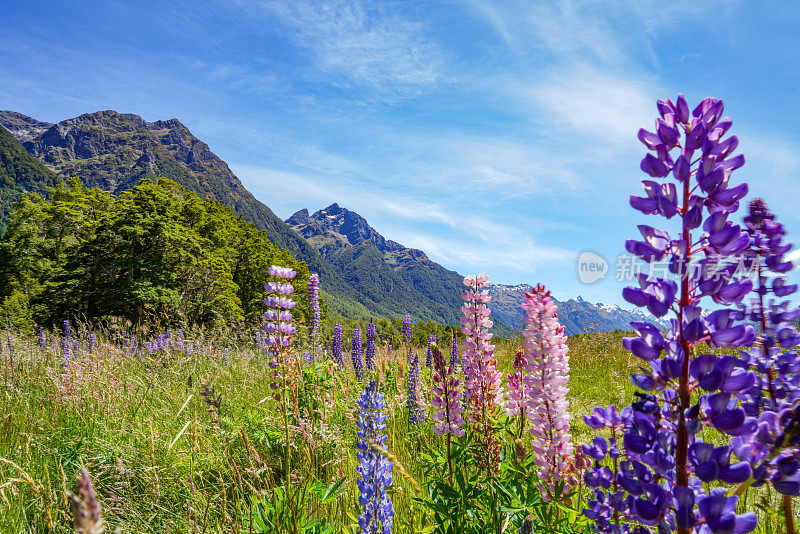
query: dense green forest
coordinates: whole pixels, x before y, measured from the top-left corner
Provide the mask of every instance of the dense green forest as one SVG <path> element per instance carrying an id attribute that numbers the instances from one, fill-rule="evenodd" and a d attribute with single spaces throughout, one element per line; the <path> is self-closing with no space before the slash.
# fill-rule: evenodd
<path id="1" fill-rule="evenodd" d="M 296 261 L 288 251 L 279 248 L 252 224 L 243 221 L 231 209 L 215 201 L 198 197 L 171 180 L 145 181 L 116 197 L 98 188 L 87 188 L 75 177 L 48 189 L 47 199 L 36 193 L 24 195 L 15 207 L 0 245 L 0 321 L 21 324 L 30 319 L 47 326 L 69 317 L 80 317 L 95 322 L 114 316 L 134 322 L 156 322 L 160 324 L 210 325 L 254 320 L 262 313 L 263 284 L 268 280 L 267 268 L 272 264 L 291 266 L 299 272 L 295 282 L 299 316 L 307 316 L 306 287 L 309 271 L 304 263 Z"/>

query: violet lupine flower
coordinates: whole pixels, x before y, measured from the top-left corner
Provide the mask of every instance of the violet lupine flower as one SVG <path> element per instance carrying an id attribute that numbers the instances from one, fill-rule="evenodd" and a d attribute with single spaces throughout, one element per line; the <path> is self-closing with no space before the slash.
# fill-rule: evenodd
<path id="1" fill-rule="evenodd" d="M 351 353 L 352 361 L 356 377 L 359 380 L 363 380 L 364 372 L 361 354 L 362 354 L 362 340 L 360 327 L 356 326 L 353 332 Z"/>
<path id="2" fill-rule="evenodd" d="M 41 349 L 45 349 L 46 345 L 46 340 L 45 335 L 44 328 L 40 326 L 38 329 L 38 341 Z"/>
<path id="3" fill-rule="evenodd" d="M 433 413 L 431 417 L 434 422 L 433 431 L 438 435 L 451 434 L 456 437 L 461 437 L 465 434 L 463 414 L 464 408 L 460 401 L 459 386 L 460 382 L 456 376 L 455 370 L 452 364 L 448 366 L 440 349 L 434 344 L 432 348 L 434 372 L 431 392 Z"/>
<path id="4" fill-rule="evenodd" d="M 272 265 L 272 266 L 268 268 L 268 273 L 269 275 L 284 279 L 292 279 L 297 275 L 296 271 L 291 268 Z"/>
<path id="5" fill-rule="evenodd" d="M 409 351 L 409 366 L 407 378 L 407 406 L 410 425 L 416 425 L 422 422 L 424 418 L 419 401 L 417 389 L 419 374 L 419 368 L 418 358 L 414 357 Z"/>
<path id="6" fill-rule="evenodd" d="M 308 308 L 311 318 L 308 330 L 308 335 L 311 339 L 312 351 L 312 355 L 317 353 L 318 342 L 317 337 L 319 334 L 319 321 L 321 314 L 319 307 L 319 274 L 313 273 L 308 278 Z"/>
<path id="7" fill-rule="evenodd" d="M 792 263 L 784 260 L 784 254 L 791 249 L 791 244 L 781 242 L 786 231 L 760 198 L 750 202 L 750 211 L 744 222 L 750 237 L 750 245 L 744 253 L 743 268 L 754 273 L 756 282 L 750 304 L 740 306 L 742 319 L 757 325 L 758 332 L 757 343 L 748 351 L 741 351 L 744 361 L 756 374 L 754 385 L 740 394 L 745 412 L 749 415 L 758 418 L 758 431 L 749 435 L 735 437 L 732 443 L 738 457 L 749 462 L 753 469 L 753 485 L 772 484 L 778 492 L 791 496 L 800 495 L 800 448 L 800 436 L 795 432 L 799 422 L 794 416 L 800 401 L 800 361 L 796 347 L 800 342 L 800 337 L 792 324 L 800 315 L 800 308 L 791 306 L 790 300 L 781 300 L 797 291 L 797 285 L 786 284 L 786 275 L 792 268 Z"/>
<path id="8" fill-rule="evenodd" d="M 375 339 L 376 335 L 376 327 L 375 322 L 371 319 L 367 329 L 365 361 L 367 370 L 374 370 L 375 368 L 374 361 L 376 349 Z"/>
<path id="9" fill-rule="evenodd" d="M 363 512 L 358 518 L 360 534 L 391 534 L 391 530 L 394 513 L 393 506 L 386 489 L 393 483 L 392 475 L 393 463 L 382 453 L 387 449 L 386 444 L 387 435 L 383 432 L 386 427 L 386 415 L 382 414 L 385 407 L 384 396 L 378 391 L 374 382 L 370 381 L 357 402 L 358 408 L 357 433 L 358 441 L 357 446 L 359 450 L 356 455 L 360 463 L 357 468 L 360 478 L 357 482 L 360 494 L 359 503 L 363 508 Z"/>
<path id="10" fill-rule="evenodd" d="M 387 355 L 391 355 L 393 350 L 393 348 L 392 343 L 389 343 L 387 347 Z"/>
<path id="11" fill-rule="evenodd" d="M 625 518 L 632 514 L 633 500 L 621 491 L 620 482 L 628 480 L 619 475 L 623 458 L 621 437 L 632 420 L 633 412 L 630 407 L 618 412 L 614 404 L 607 408 L 595 407 L 592 415 L 584 416 L 584 422 L 594 430 L 608 429 L 611 437 L 607 440 L 598 434 L 591 443 L 582 445 L 582 452 L 589 458 L 593 460 L 594 466 L 587 469 L 584 476 L 588 485 L 593 488 L 593 498 L 586 500 L 589 508 L 584 511 L 585 515 L 595 522 L 599 532 L 612 532 L 629 531 L 628 526 L 619 529 L 619 517 Z M 601 462 L 609 458 L 609 466 L 603 466 Z M 625 464 L 626 469 L 630 466 Z"/>
<path id="12" fill-rule="evenodd" d="M 429 334 L 428 339 L 428 344 L 426 356 L 426 367 L 431 367 L 432 351 L 432 346 L 437 342 L 437 338 L 436 334 Z"/>
<path id="13" fill-rule="evenodd" d="M 638 393 L 624 430 L 619 472 L 613 473 L 596 459 L 603 456 L 602 444 L 597 444 L 595 467 L 585 479 L 597 491 L 609 491 L 612 476 L 622 489 L 615 500 L 625 503 L 608 518 L 608 500 L 594 498 L 586 512 L 603 532 L 622 532 L 657 526 L 660 532 L 730 532 L 745 534 L 755 527 L 754 513 L 736 514 L 736 500 L 725 496 L 722 489 L 708 495 L 702 483 L 718 481 L 734 485 L 750 478 L 750 464 L 730 460 L 730 446 L 705 444 L 697 435 L 703 427 L 712 426 L 724 436 L 744 436 L 755 432 L 758 422 L 739 406 L 735 395 L 752 387 L 755 381 L 754 373 L 742 369 L 734 356 L 695 355 L 695 347 L 703 341 L 714 347 L 731 348 L 751 345 L 756 335 L 751 325 L 735 323 L 736 310 L 719 309 L 706 316 L 699 304 L 706 296 L 723 305 L 737 304 L 752 287 L 751 281 L 738 277 L 736 257 L 750 245 L 749 233 L 728 220 L 747 191 L 747 184 L 734 185 L 731 174 L 745 163 L 743 155 L 731 156 L 738 143 L 736 136 L 724 137 L 733 122 L 722 116 L 723 102 L 712 98 L 704 99 L 691 114 L 682 94 L 676 102 L 659 100 L 655 133 L 640 129 L 638 138 L 651 150 L 640 163 L 643 171 L 654 177 L 675 179 L 663 182 L 642 181 L 647 196 L 629 198 L 632 208 L 669 219 L 677 216 L 682 230 L 676 235 L 645 225 L 638 226 L 644 241 L 628 240 L 625 249 L 648 263 L 666 260 L 674 279 L 640 276 L 638 286 L 624 289 L 623 298 L 661 318 L 672 310 L 675 314 L 666 337 L 649 322 L 631 323 L 639 335 L 622 341 L 625 348 L 649 364 L 650 369 L 631 376 L 632 382 L 646 393 Z M 693 400 L 692 390 L 699 388 L 703 394 Z"/>
<path id="14" fill-rule="evenodd" d="M 342 326 L 340 323 L 336 323 L 334 330 L 334 334 L 332 342 L 332 356 L 338 367 L 341 369 L 344 365 L 342 353 Z"/>
<path id="15" fill-rule="evenodd" d="M 88 352 L 89 354 L 93 354 L 94 344 L 95 346 L 96 337 L 94 333 L 91 333 L 89 337 L 89 343 Z"/>
<path id="16" fill-rule="evenodd" d="M 64 337 L 62 341 L 62 361 L 60 366 L 62 372 L 67 372 L 71 359 L 71 330 L 69 320 L 64 320 Z"/>
<path id="17" fill-rule="evenodd" d="M 535 438 L 533 443 L 534 461 L 539 469 L 539 479 L 547 490 L 542 494 L 545 500 L 559 482 L 568 482 L 568 473 L 574 450 L 570 432 L 570 421 L 567 383 L 569 379 L 569 360 L 564 327 L 559 323 L 555 304 L 550 297 L 550 293 L 541 283 L 525 293 L 526 301 L 522 307 L 526 311 L 524 335 L 526 340 L 523 344 L 526 361 L 524 365 L 527 372 L 524 377 L 525 387 L 520 390 L 520 399 L 526 403 L 526 414 L 531 422 L 531 435 Z"/>
<path id="18" fill-rule="evenodd" d="M 458 343 L 457 336 L 453 335 L 451 343 L 451 347 L 450 364 L 454 369 L 454 373 L 458 375 L 460 362 L 459 361 L 459 356 Z"/>
<path id="19" fill-rule="evenodd" d="M 492 420 L 502 400 L 501 372 L 496 369 L 497 363 L 493 352 L 495 347 L 490 342 L 492 335 L 489 331 L 493 324 L 489 317 L 491 313 L 487 305 L 491 299 L 486 288 L 490 286 L 487 275 L 482 274 L 466 276 L 463 283 L 470 289 L 461 294 L 466 304 L 461 307 L 464 339 L 462 343 L 463 348 L 463 364 L 465 376 L 465 388 L 468 393 L 468 418 L 473 425 L 482 448 L 479 464 L 488 474 L 493 474 L 499 464 L 499 445 L 496 438 Z"/>
<path id="20" fill-rule="evenodd" d="M 264 300 L 264 304 L 269 308 L 264 314 L 265 323 L 263 328 L 266 335 L 265 343 L 274 354 L 280 353 L 282 348 L 291 346 L 296 329 L 292 321 L 293 317 L 291 311 L 297 304 L 288 296 L 295 290 L 290 282 L 276 281 L 270 281 L 265 286 L 265 292 L 274 294 L 268 295 Z M 268 270 L 268 274 L 284 279 L 292 279 L 297 273 L 292 269 L 273 265 Z"/>
<path id="21" fill-rule="evenodd" d="M 507 375 L 508 389 L 504 406 L 507 417 L 520 417 L 520 435 L 521 437 L 530 396 L 528 388 L 525 383 L 526 370 L 528 362 L 523 350 L 518 350 L 515 355 L 513 366 L 514 372 Z"/>

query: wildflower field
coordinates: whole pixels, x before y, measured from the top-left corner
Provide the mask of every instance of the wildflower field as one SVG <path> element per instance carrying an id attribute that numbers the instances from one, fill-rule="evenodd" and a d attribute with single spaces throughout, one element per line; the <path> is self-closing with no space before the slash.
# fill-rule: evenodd
<path id="1" fill-rule="evenodd" d="M 0 527 L 9 532 L 99 532 L 117 527 L 124 532 L 439 532 L 443 533 L 516 532 L 707 533 L 796 532 L 795 498 L 800 492 L 800 337 L 795 328 L 800 313 L 788 299 L 798 288 L 786 280 L 793 264 L 786 260 L 785 230 L 759 197 L 749 201 L 743 215 L 736 215 L 749 187 L 736 181 L 732 173 L 744 165 L 721 100 L 707 97 L 691 111 L 682 94 L 675 100 L 658 101 L 654 133 L 641 128 L 638 139 L 649 149 L 639 167 L 653 179 L 642 181 L 645 196 L 630 196 L 631 208 L 666 220 L 667 230 L 639 224 L 642 241 L 627 240 L 626 250 L 645 264 L 666 261 L 668 275 L 637 274 L 638 285 L 623 289 L 624 300 L 670 322 L 664 331 L 647 321 L 631 322 L 632 331 L 566 337 L 548 288 L 539 283 L 525 292 L 523 329 L 508 339 L 494 339 L 487 274 L 463 278 L 461 324 L 436 327 L 403 320 L 343 324 L 322 316 L 319 275 L 279 264 L 256 272 L 266 278 L 257 321 L 212 329 L 164 329 L 107 321 L 104 327 L 67 320 L 49 330 L 28 325 L 2 332 L 3 419 L 0 434 Z"/>
<path id="2" fill-rule="evenodd" d="M 0 532 L 72 532 L 72 513 L 67 493 L 76 491 L 76 475 L 84 468 L 90 473 L 107 524 L 126 532 L 254 532 L 293 531 L 292 504 L 284 495 L 283 458 L 284 425 L 268 377 L 272 369 L 255 339 L 238 339 L 231 333 L 181 337 L 177 331 L 156 347 L 134 348 L 113 331 L 98 332 L 91 350 L 88 346 L 88 330 L 73 327 L 73 340 L 82 342 L 63 371 L 63 332 L 46 333 L 43 347 L 35 337 L 8 330 L 2 333 L 3 422 L 0 445 L 2 487 Z M 293 474 L 289 488 L 298 509 L 298 524 L 319 523 L 311 532 L 356 532 L 360 513 L 356 423 L 359 398 L 366 382 L 357 380 L 347 347 L 342 349 L 346 362 L 341 368 L 329 354 L 318 354 L 314 361 L 302 361 L 301 372 L 291 376 L 290 451 Z M 435 532 L 436 513 L 429 503 L 431 483 L 447 472 L 443 458 L 447 441 L 432 431 L 428 407 L 424 423 L 410 425 L 407 398 L 408 358 L 402 349 L 387 352 L 389 340 L 377 339 L 373 374 L 385 400 L 386 444 L 395 464 L 388 493 L 394 506 L 394 532 Z M 589 413 L 592 406 L 623 402 L 634 390 L 627 378 L 637 359 L 621 348 L 621 333 L 579 335 L 569 340 L 572 370 L 569 399 L 575 416 Z M 534 474 L 530 454 L 518 464 L 513 458 L 514 419 L 509 419 L 498 433 L 505 440 L 504 468 Z M 576 511 L 577 501 L 553 509 L 552 527 L 584 531 L 587 523 Z M 521 339 L 497 342 L 498 367 L 510 372 Z M 429 406 L 432 371 L 424 365 L 427 347 L 411 348 L 421 361 L 419 392 Z M 594 432 L 583 424 L 573 424 L 575 442 L 590 440 Z M 466 531 L 481 532 L 480 511 L 476 502 Z M 459 458 L 452 468 L 468 477 L 468 460 Z M 528 511 L 515 512 L 506 530 L 522 520 Z M 523 435 L 525 449 L 530 450 L 531 440 Z M 550 510 L 519 502 L 544 513 Z"/>

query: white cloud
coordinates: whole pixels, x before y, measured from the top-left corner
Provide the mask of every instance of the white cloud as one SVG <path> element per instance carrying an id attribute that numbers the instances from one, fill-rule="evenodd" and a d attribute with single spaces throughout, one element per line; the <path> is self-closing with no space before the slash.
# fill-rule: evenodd
<path id="1" fill-rule="evenodd" d="M 423 250 L 434 260 L 452 268 L 457 265 L 459 269 L 466 269 L 474 272 L 490 270 L 494 266 L 503 266 L 518 272 L 529 274 L 545 264 L 574 262 L 576 255 L 574 251 L 540 244 L 535 239 L 518 231 L 510 231 L 500 240 L 475 239 L 476 236 L 469 235 L 455 239 L 432 234 L 398 230 L 395 240 L 409 246 Z"/>
<path id="2" fill-rule="evenodd" d="M 631 77 L 618 76 L 586 64 L 577 64 L 555 71 L 543 77 L 539 83 L 530 88 L 529 93 L 538 113 L 550 118 L 547 124 L 557 131 L 575 133 L 601 142 L 606 146 L 616 147 L 636 144 L 636 134 L 641 127 L 649 127 L 656 113 L 654 95 L 659 95 L 659 89 L 653 85 Z"/>
<path id="3" fill-rule="evenodd" d="M 340 81 L 370 88 L 382 94 L 384 98 L 404 97 L 423 91 L 440 81 L 445 63 L 441 49 L 428 37 L 422 24 L 402 18 L 382 7 L 356 2 L 337 1 L 324 3 L 305 1 L 296 1 L 289 3 L 270 2 L 268 6 L 291 31 L 291 38 L 312 54 L 319 69 L 338 77 Z"/>

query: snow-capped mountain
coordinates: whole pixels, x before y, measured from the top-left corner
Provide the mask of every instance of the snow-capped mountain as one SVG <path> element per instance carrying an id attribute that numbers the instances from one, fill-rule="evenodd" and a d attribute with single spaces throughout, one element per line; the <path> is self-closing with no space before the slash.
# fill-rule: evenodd
<path id="1" fill-rule="evenodd" d="M 557 306 L 559 319 L 568 335 L 573 335 L 590 332 L 602 332 L 616 330 L 631 330 L 630 323 L 634 321 L 645 321 L 662 328 L 667 328 L 667 323 L 640 309 L 626 309 L 616 305 L 592 304 L 579 296 L 565 301 L 553 299 Z M 495 284 L 489 289 L 492 300 L 489 305 L 492 311 L 493 316 L 514 330 L 519 330 L 523 323 L 524 311 L 521 307 L 525 299 L 525 292 L 532 286 L 524 284 L 510 286 L 510 285 Z"/>

